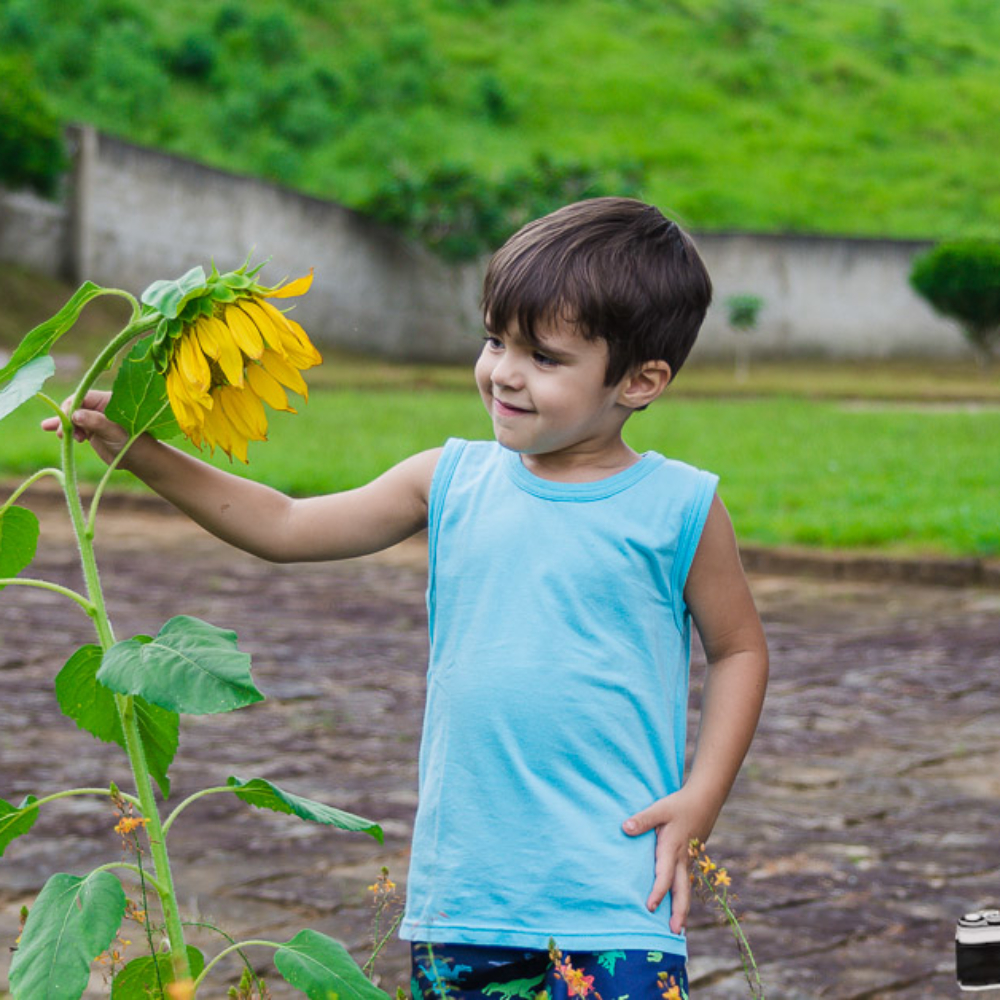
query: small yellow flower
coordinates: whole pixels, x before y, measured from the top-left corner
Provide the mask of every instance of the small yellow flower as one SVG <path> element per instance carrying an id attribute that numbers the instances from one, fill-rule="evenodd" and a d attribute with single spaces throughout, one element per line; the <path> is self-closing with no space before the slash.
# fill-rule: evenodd
<path id="1" fill-rule="evenodd" d="M 714 877 L 714 885 L 717 887 L 731 885 L 731 879 L 725 868 L 723 868 L 718 870 Z"/>
<path id="2" fill-rule="evenodd" d="M 715 870 L 716 866 L 706 854 L 697 861 L 702 874 L 706 875 Z"/>
<path id="3" fill-rule="evenodd" d="M 248 442 L 267 439 L 268 420 L 264 404 L 276 410 L 295 412 L 288 399 L 287 389 L 307 399 L 309 391 L 300 372 L 321 363 L 321 357 L 302 328 L 267 300 L 304 295 L 312 283 L 312 273 L 280 287 L 267 287 L 256 282 L 257 268 L 249 272 L 247 264 L 235 271 L 220 275 L 214 268 L 208 277 L 197 267 L 176 282 L 157 282 L 143 293 L 143 302 L 164 314 L 153 336 L 150 351 L 158 367 L 165 375 L 168 400 L 181 430 L 197 446 L 217 447 L 246 463 Z"/>
<path id="4" fill-rule="evenodd" d="M 396 883 L 388 876 L 388 869 L 383 867 L 381 873 L 375 883 L 368 886 L 368 890 L 378 897 L 391 895 L 396 890 Z"/>
<path id="5" fill-rule="evenodd" d="M 148 823 L 148 819 L 144 817 L 123 817 L 114 828 L 115 832 L 123 836 L 129 835 L 139 828 L 144 826 Z"/>

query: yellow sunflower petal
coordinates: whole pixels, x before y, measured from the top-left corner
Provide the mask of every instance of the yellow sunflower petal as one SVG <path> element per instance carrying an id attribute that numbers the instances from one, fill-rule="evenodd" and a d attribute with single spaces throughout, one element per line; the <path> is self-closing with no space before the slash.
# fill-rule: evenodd
<path id="1" fill-rule="evenodd" d="M 231 336 L 243 353 L 250 358 L 259 359 L 264 349 L 264 344 L 261 334 L 256 325 L 244 311 L 237 305 L 231 305 L 225 311 L 221 321 L 228 327 Z"/>
<path id="2" fill-rule="evenodd" d="M 310 269 L 309 274 L 294 280 L 283 286 L 265 293 L 267 298 L 284 298 L 296 296 L 304 294 L 309 290 L 313 279 L 313 269 Z"/>
<path id="3" fill-rule="evenodd" d="M 282 344 L 281 332 L 274 317 L 281 317 L 281 313 L 273 308 L 265 309 L 266 304 L 261 300 L 254 298 L 240 301 L 240 307 L 253 320 L 263 337 L 267 347 L 286 357 L 286 353 Z"/>
<path id="4" fill-rule="evenodd" d="M 308 399 L 308 387 L 298 370 L 293 367 L 276 352 L 269 350 L 265 350 L 260 360 L 265 370 L 279 382 L 299 394 L 305 399 Z"/>
<path id="5" fill-rule="evenodd" d="M 263 405 L 251 390 L 224 386 L 218 390 L 217 397 L 223 408 L 223 412 L 236 433 L 245 438 L 252 440 L 266 440 L 267 426 L 267 417 Z"/>
<path id="6" fill-rule="evenodd" d="M 168 398 L 175 417 L 183 432 L 194 441 L 194 436 L 200 429 L 204 421 L 204 412 L 211 408 L 212 400 L 208 394 L 194 394 L 190 385 L 175 365 L 171 365 L 165 378 Z"/>
<path id="7" fill-rule="evenodd" d="M 286 319 L 287 331 L 283 331 L 283 341 L 289 361 L 301 370 L 313 367 L 322 362 L 322 356 L 308 338 L 301 326 L 294 321 Z"/>
<path id="8" fill-rule="evenodd" d="M 217 444 L 231 459 L 234 453 L 246 455 L 246 441 L 242 438 L 242 449 L 240 436 L 234 432 L 234 428 L 224 413 L 222 404 L 218 401 L 218 388 L 214 394 L 216 405 L 206 415 L 204 430 L 206 438 L 213 447 Z M 245 457 L 241 460 L 246 461 Z"/>
<path id="9" fill-rule="evenodd" d="M 268 345 L 288 358 L 296 367 L 303 369 L 319 364 L 323 359 L 300 324 L 291 319 L 271 304 L 264 301 L 255 301 L 254 305 L 266 315 L 277 332 L 283 349 L 279 349 L 273 344 Z"/>
<path id="10" fill-rule="evenodd" d="M 208 321 L 207 317 L 201 317 L 192 325 L 192 332 L 197 338 L 203 354 L 207 357 L 216 360 L 220 358 L 221 348 Z"/>
<path id="11" fill-rule="evenodd" d="M 188 330 L 179 340 L 175 348 L 175 357 L 177 365 L 182 375 L 192 387 L 201 392 L 207 392 L 211 384 L 211 372 L 207 361 L 199 346 L 197 339 Z"/>
<path id="12" fill-rule="evenodd" d="M 252 364 L 247 367 L 245 375 L 248 387 L 262 400 L 273 409 L 290 412 L 297 412 L 289 405 L 287 396 L 282 385 L 259 364 Z"/>
<path id="13" fill-rule="evenodd" d="M 214 316 L 203 321 L 209 329 L 209 333 L 219 345 L 220 352 L 217 360 L 224 376 L 229 384 L 239 386 L 243 385 L 243 369 L 244 365 L 242 352 L 230 333 L 230 328 Z"/>

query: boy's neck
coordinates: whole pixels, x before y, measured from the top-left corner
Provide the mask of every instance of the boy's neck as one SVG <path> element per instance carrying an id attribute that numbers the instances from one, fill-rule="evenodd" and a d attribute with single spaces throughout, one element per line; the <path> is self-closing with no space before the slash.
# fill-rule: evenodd
<path id="1" fill-rule="evenodd" d="M 639 461 L 640 455 L 619 438 L 614 445 L 594 451 L 583 449 L 572 449 L 540 454 L 521 454 L 520 459 L 526 470 L 539 478 L 557 482 L 574 483 L 593 482 L 608 478 L 627 469 Z"/>

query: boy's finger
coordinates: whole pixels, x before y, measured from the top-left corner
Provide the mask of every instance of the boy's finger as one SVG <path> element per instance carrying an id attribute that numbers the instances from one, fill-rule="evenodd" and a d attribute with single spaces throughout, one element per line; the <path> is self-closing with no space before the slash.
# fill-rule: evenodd
<path id="1" fill-rule="evenodd" d="M 659 907 L 668 893 L 670 886 L 670 882 L 669 873 L 663 872 L 656 875 L 652 889 L 647 901 L 647 909 L 651 912 L 655 912 Z"/>
<path id="2" fill-rule="evenodd" d="M 672 898 L 670 928 L 672 933 L 679 934 L 683 932 L 686 925 L 691 899 L 691 884 L 687 864 L 679 862 L 676 867 L 672 890 Z"/>
<path id="3" fill-rule="evenodd" d="M 635 836 L 643 834 L 665 823 L 666 819 L 662 814 L 654 816 L 654 808 L 649 808 L 635 814 L 624 822 L 622 827 L 624 832 L 630 836 Z"/>

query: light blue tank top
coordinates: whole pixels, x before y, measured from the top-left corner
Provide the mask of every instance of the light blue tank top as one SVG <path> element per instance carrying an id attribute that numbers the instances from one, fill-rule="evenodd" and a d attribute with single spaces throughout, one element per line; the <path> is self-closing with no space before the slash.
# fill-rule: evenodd
<path id="1" fill-rule="evenodd" d="M 566 484 L 539 479 L 525 469 L 519 455 L 494 443 L 451 440 L 447 443 L 433 478 L 429 511 L 429 608 L 430 654 L 426 711 L 420 758 L 420 790 L 402 935 L 405 939 L 546 949 L 551 938 L 564 950 L 646 949 L 685 954 L 684 939 L 669 932 L 670 898 L 652 915 L 644 906 L 654 879 L 654 834 L 629 839 L 620 828 L 626 818 L 680 787 L 684 766 L 690 635 L 683 590 L 718 478 L 652 452 L 620 474 L 596 482 Z"/>

